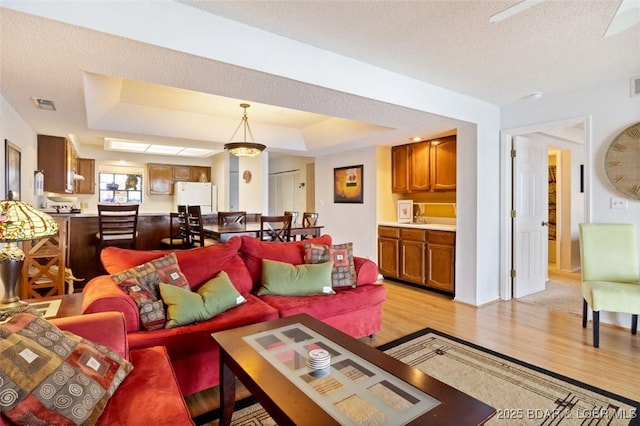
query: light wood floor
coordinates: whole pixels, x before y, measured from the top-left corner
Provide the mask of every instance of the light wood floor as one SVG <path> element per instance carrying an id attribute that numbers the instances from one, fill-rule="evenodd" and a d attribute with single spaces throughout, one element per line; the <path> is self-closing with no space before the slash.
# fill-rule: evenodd
<path id="1" fill-rule="evenodd" d="M 526 362 L 640 402 L 640 388 L 638 380 L 638 369 L 640 365 L 640 334 L 633 336 L 628 329 L 601 323 L 599 349 L 593 348 L 591 323 L 583 330 L 580 316 L 560 312 L 515 301 L 500 301 L 479 308 L 452 301 L 450 297 L 390 281 L 384 281 L 389 296 L 383 307 L 383 328 L 373 339 L 363 338 L 364 342 L 376 346 L 425 328 L 430 327 Z M 185 398 L 193 415 L 200 414 L 218 406 L 217 387 Z M 245 390 L 237 392 L 240 398 L 246 395 Z"/>

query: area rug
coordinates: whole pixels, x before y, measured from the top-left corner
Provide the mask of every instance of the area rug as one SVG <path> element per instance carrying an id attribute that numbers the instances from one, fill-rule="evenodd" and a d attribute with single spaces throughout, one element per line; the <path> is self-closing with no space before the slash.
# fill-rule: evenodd
<path id="1" fill-rule="evenodd" d="M 553 281 L 548 281 L 544 291 L 539 292 L 523 297 L 516 299 L 519 302 L 530 304 L 543 307 L 552 310 L 569 313 L 582 316 L 582 303 L 583 299 L 581 293 L 581 289 L 579 285 L 566 284 L 561 282 Z"/>
<path id="2" fill-rule="evenodd" d="M 496 415 L 486 424 L 495 425 L 640 425 L 638 419 L 640 403 L 588 385 L 500 354 L 432 329 L 425 329 L 418 332 L 379 347 L 384 352 L 496 408 Z M 276 425 L 262 407 L 250 398 L 237 402 L 231 425 L 241 426 L 256 425 L 269 426 Z M 198 425 L 215 425 L 219 413 L 212 412 L 194 419 Z"/>

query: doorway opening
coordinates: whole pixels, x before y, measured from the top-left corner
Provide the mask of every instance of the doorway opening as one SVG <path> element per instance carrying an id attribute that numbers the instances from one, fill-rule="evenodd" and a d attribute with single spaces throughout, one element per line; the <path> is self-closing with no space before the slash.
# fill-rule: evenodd
<path id="1" fill-rule="evenodd" d="M 505 202 L 502 208 L 504 214 L 500 293 L 502 299 L 508 300 L 514 297 L 525 298 L 534 293 L 544 292 L 547 282 L 575 285 L 579 282 L 580 262 L 578 232 L 578 224 L 588 221 L 588 185 L 590 176 L 583 164 L 589 164 L 590 122 L 588 117 L 509 131 L 503 134 L 503 148 L 505 176 L 502 186 Z M 543 179 L 539 185 L 518 185 L 518 155 L 512 158 L 511 147 L 521 137 L 538 151 L 547 152 L 548 157 L 541 161 L 546 169 L 537 179 Z M 540 220 L 536 215 L 530 225 L 536 232 L 525 232 L 519 235 L 517 207 L 527 206 L 532 203 L 542 205 L 546 211 Z M 523 197 L 522 191 L 529 197 L 524 203 L 519 197 Z M 535 238 L 539 238 L 536 243 L 522 244 Z M 539 188 L 544 187 L 533 194 L 531 188 Z M 539 230 L 540 226 L 548 225 L 548 229 Z"/>

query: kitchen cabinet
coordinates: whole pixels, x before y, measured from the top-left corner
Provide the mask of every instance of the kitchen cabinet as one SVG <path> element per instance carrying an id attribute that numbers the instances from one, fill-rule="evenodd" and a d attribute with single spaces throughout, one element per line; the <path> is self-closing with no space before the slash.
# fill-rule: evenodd
<path id="1" fill-rule="evenodd" d="M 432 166 L 430 158 L 431 158 L 431 143 L 427 141 L 416 143 L 409 145 L 409 175 L 408 179 L 409 183 L 409 192 L 420 191 L 429 191 L 431 188 L 431 172 Z"/>
<path id="2" fill-rule="evenodd" d="M 456 135 L 442 138 L 392 147 L 392 192 L 397 193 L 452 191 L 456 191 L 456 162 L 457 158 L 456 145 Z"/>
<path id="3" fill-rule="evenodd" d="M 74 176 L 76 173 L 76 164 L 77 154 L 73 145 L 68 139 L 62 137 L 43 135 L 37 135 L 38 146 L 37 151 L 38 170 L 42 170 L 44 174 L 44 184 L 43 188 L 45 192 L 64 193 L 74 193 Z"/>
<path id="4" fill-rule="evenodd" d="M 378 226 L 378 259 L 379 271 L 385 278 L 402 280 L 410 283 L 454 294 L 455 290 L 455 232 L 426 229 L 386 226 Z"/>
<path id="5" fill-rule="evenodd" d="M 409 144 L 392 147 L 392 193 L 405 193 L 409 192 Z"/>
<path id="6" fill-rule="evenodd" d="M 446 231 L 439 231 L 429 230 L 427 240 L 427 253 L 426 257 L 427 263 L 426 285 L 430 287 L 454 293 L 455 289 L 455 282 L 454 278 L 455 272 L 455 233 Z"/>
<path id="7" fill-rule="evenodd" d="M 211 167 L 195 166 L 191 166 L 190 174 L 191 176 L 190 181 L 195 182 L 211 182 Z"/>
<path id="8" fill-rule="evenodd" d="M 380 226 L 378 229 L 378 261 L 379 271 L 383 276 L 393 278 L 399 278 L 399 255 L 400 251 L 399 232 L 400 232 L 399 228 Z"/>
<path id="9" fill-rule="evenodd" d="M 426 264 L 425 260 L 426 234 L 427 230 L 423 230 L 404 228 L 400 228 L 401 237 L 400 244 L 401 250 L 400 275 L 400 279 L 417 283 L 423 283 L 425 279 L 425 268 Z"/>
<path id="10" fill-rule="evenodd" d="M 163 164 L 148 164 L 149 190 L 150 194 L 171 195 L 173 192 L 173 173 L 171 165 Z"/>
<path id="11" fill-rule="evenodd" d="M 149 163 L 148 166 L 149 188 L 149 193 L 155 195 L 172 195 L 174 183 L 180 181 L 199 182 L 203 174 L 209 183 L 211 180 L 211 167 L 201 166 L 161 164 Z"/>
<path id="12" fill-rule="evenodd" d="M 75 181 L 75 193 L 80 194 L 95 194 L 95 159 L 79 158 L 78 157 L 76 169 L 78 174 L 84 177 L 84 180 L 79 180 Z"/>
<path id="13" fill-rule="evenodd" d="M 181 166 L 173 166 L 172 168 L 173 180 L 176 181 L 191 181 L 191 167 L 189 166 L 185 166 L 179 165 Z"/>

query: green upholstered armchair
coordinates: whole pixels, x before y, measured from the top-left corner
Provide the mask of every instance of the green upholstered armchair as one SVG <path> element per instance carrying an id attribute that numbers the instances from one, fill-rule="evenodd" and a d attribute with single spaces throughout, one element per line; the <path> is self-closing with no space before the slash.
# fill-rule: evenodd
<path id="1" fill-rule="evenodd" d="M 635 335 L 637 331 L 638 315 L 640 311 L 640 271 L 636 238 L 634 225 L 628 224 L 593 223 L 591 224 L 580 224 L 580 248 L 582 267 L 583 327 L 587 326 L 587 310 L 589 305 L 593 312 L 593 347 L 599 347 L 599 311 L 606 311 L 632 314 L 631 332 Z"/>

